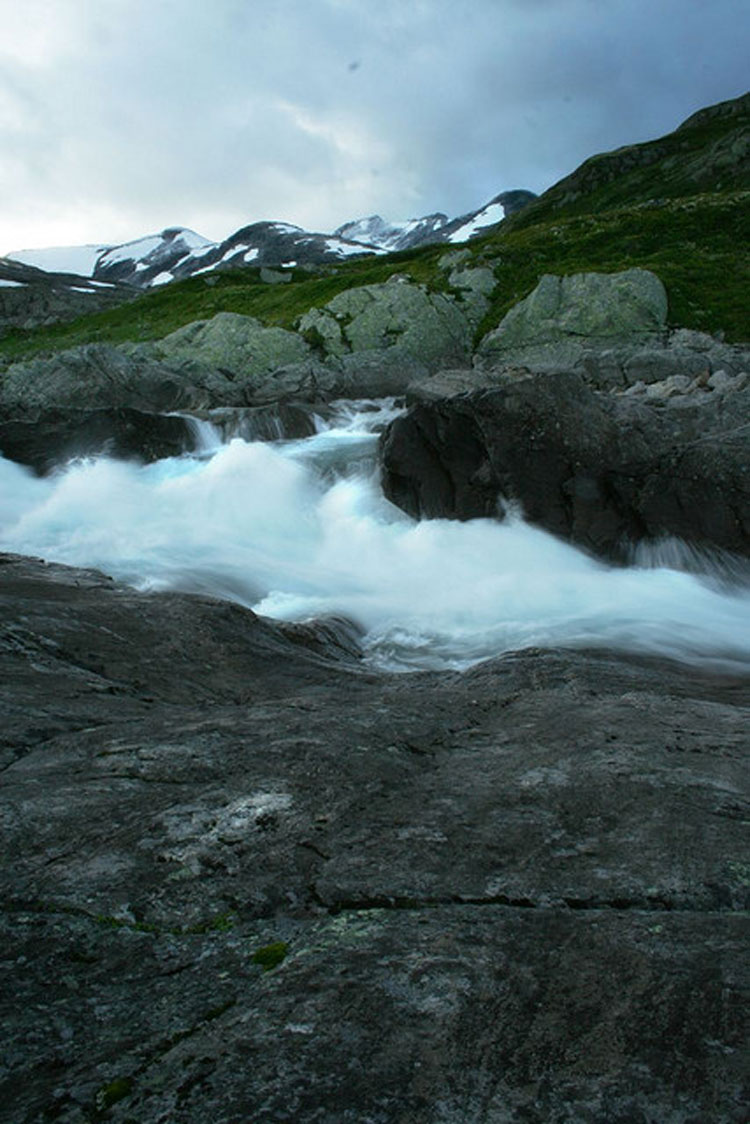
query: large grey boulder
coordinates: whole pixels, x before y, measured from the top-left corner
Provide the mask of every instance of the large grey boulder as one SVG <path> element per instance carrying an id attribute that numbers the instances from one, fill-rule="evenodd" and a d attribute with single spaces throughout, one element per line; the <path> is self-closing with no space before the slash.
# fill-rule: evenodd
<path id="1" fill-rule="evenodd" d="M 155 412 L 209 406 L 212 402 L 211 388 L 184 377 L 179 371 L 158 359 L 148 347 L 125 348 L 107 344 L 87 344 L 56 354 L 13 364 L 0 375 L 0 406 L 6 413 L 63 408 L 79 408 L 128 407 Z M 218 375 L 213 381 L 221 384 L 227 381 Z"/>
<path id="2" fill-rule="evenodd" d="M 342 358 L 351 353 L 396 350 L 406 357 L 417 360 L 432 371 L 445 364 L 466 362 L 470 354 L 471 332 L 469 321 L 454 300 L 443 294 L 429 292 L 426 287 L 397 276 L 382 284 L 349 289 L 337 295 L 324 308 L 312 309 L 298 321 L 298 331 L 325 355 Z"/>
<path id="3" fill-rule="evenodd" d="M 497 327 L 484 338 L 479 349 L 481 359 L 496 362 L 501 359 L 568 364 L 579 357 L 585 344 L 603 347 L 619 341 L 643 341 L 658 337 L 666 329 L 667 297 L 663 284 L 656 275 L 644 269 L 630 269 L 617 274 L 585 273 L 562 277 L 545 274 L 531 294 L 512 308 Z"/>
<path id="4" fill-rule="evenodd" d="M 229 312 L 220 312 L 210 319 L 191 322 L 160 340 L 156 346 L 157 354 L 170 361 L 188 359 L 220 371 L 233 381 L 250 384 L 283 366 L 303 362 L 311 357 L 310 347 L 298 334 L 276 327 L 266 327 L 255 318 Z"/>
<path id="5" fill-rule="evenodd" d="M 0 412 L 0 456 L 31 467 L 41 475 L 73 458 L 100 455 L 150 462 L 166 457 L 179 455 L 197 446 L 196 434 L 191 419 L 181 416 L 149 413 L 126 407 L 116 408 L 88 409 L 59 408 L 25 413 L 20 416 L 6 418 Z"/>
<path id="6" fill-rule="evenodd" d="M 493 270 L 487 266 L 470 266 L 460 263 L 450 270 L 448 281 L 451 288 L 457 291 L 463 311 L 473 328 L 477 327 L 489 309 L 491 296 L 497 284 Z"/>

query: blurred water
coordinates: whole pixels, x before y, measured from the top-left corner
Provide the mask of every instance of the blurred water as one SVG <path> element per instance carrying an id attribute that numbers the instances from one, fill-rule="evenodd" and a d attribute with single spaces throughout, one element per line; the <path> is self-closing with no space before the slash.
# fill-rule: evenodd
<path id="1" fill-rule="evenodd" d="M 268 444 L 237 439 L 220 446 L 208 431 L 200 452 L 143 466 L 101 458 L 75 462 L 51 477 L 40 479 L 0 458 L 0 548 L 76 565 L 93 566 L 144 589 L 179 589 L 230 598 L 269 616 L 293 620 L 326 613 L 348 614 L 364 628 L 368 657 L 378 665 L 401 669 L 463 667 L 492 655 L 529 646 L 608 647 L 657 654 L 717 667 L 750 670 L 750 595 L 738 572 L 730 580 L 684 572 L 665 550 L 642 554 L 639 564 L 627 569 L 609 567 L 514 517 L 500 523 L 491 520 L 414 522 L 382 498 L 375 470 L 376 430 L 397 412 L 393 403 L 345 404 L 309 439 Z M 711 571 L 710 557 L 703 556 L 702 569 Z"/>

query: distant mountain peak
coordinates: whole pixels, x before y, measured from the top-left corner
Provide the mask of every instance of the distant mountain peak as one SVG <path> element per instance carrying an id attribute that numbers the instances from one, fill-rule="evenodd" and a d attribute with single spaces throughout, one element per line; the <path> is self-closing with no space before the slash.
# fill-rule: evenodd
<path id="1" fill-rule="evenodd" d="M 434 242 L 460 242 L 476 236 L 534 197 L 529 191 L 502 192 L 482 208 L 453 220 L 440 211 L 401 222 L 389 222 L 377 213 L 344 223 L 331 234 L 311 232 L 293 224 L 274 220 L 249 223 L 218 244 L 183 226 L 167 226 L 160 232 L 118 244 L 13 251 L 8 259 L 55 273 L 72 273 L 104 282 L 143 289 L 220 268 L 249 266 L 287 266 L 332 264 L 350 257 L 399 251 Z"/>

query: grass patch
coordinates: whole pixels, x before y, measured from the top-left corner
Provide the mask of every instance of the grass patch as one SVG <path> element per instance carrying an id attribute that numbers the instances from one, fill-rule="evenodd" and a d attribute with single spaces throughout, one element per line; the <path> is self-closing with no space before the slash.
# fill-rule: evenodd
<path id="1" fill-rule="evenodd" d="M 260 966 L 265 971 L 269 971 L 274 969 L 280 965 L 286 957 L 288 952 L 288 944 L 284 942 L 280 941 L 259 948 L 253 953 L 252 962 Z"/>
<path id="2" fill-rule="evenodd" d="M 748 158 L 747 126 L 750 122 L 750 101 L 745 100 L 745 106 L 737 105 L 736 115 L 704 114 L 694 123 L 655 140 L 595 155 L 511 219 L 509 225 L 519 229 L 546 222 L 557 216 L 596 214 L 649 200 L 661 202 L 694 196 L 702 192 L 719 193 L 750 189 L 750 162 Z"/>

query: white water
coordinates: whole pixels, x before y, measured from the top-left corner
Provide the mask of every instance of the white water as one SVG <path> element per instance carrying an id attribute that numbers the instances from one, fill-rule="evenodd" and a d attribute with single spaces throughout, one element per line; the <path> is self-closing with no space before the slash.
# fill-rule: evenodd
<path id="1" fill-rule="evenodd" d="M 0 548 L 79 566 L 94 566 L 144 589 L 180 589 L 231 598 L 266 615 L 290 620 L 332 613 L 349 615 L 365 629 L 365 646 L 373 663 L 394 668 L 463 667 L 492 655 L 529 646 L 606 647 L 658 654 L 715 667 L 750 670 L 750 591 L 653 562 L 627 569 L 608 567 L 520 520 L 412 521 L 382 498 L 373 468 L 374 427 L 394 412 L 387 403 L 378 413 L 342 405 L 335 424 L 304 441 L 261 444 L 235 439 L 223 446 L 209 430 L 202 452 L 145 466 L 99 458 L 80 461 L 43 480 L 0 457 Z"/>

